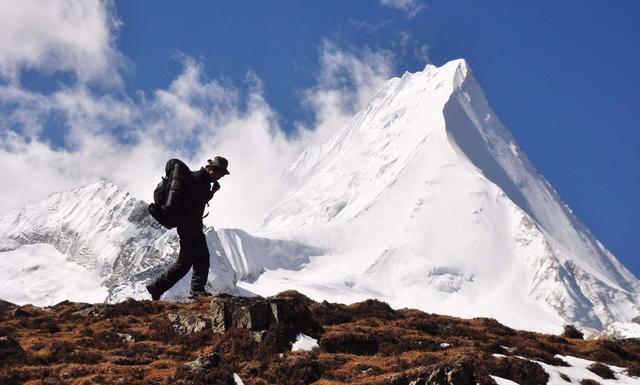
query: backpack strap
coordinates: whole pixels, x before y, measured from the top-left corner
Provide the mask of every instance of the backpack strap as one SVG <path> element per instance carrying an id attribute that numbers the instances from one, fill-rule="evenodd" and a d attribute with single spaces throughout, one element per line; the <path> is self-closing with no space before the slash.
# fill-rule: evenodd
<path id="1" fill-rule="evenodd" d="M 207 212 L 202 218 L 202 219 L 206 218 L 209 214 L 209 212 Z M 207 201 L 206 206 L 209 207 L 209 203 Z"/>

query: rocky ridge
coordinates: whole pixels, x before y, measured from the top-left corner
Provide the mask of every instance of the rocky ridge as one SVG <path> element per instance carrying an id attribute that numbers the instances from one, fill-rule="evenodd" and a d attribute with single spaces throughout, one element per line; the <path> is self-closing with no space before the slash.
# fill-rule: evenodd
<path id="1" fill-rule="evenodd" d="M 94 384 L 115 383 L 138 384 L 314 384 L 444 385 L 501 384 L 508 380 L 524 385 L 556 383 L 557 378 L 574 383 L 640 383 L 640 339 L 582 340 L 576 330 L 561 336 L 514 330 L 488 318 L 463 319 L 427 313 L 412 309 L 394 310 L 385 303 L 373 300 L 347 305 L 313 301 L 293 290 L 270 297 L 237 297 L 225 295 L 182 303 L 127 300 L 117 304 L 94 304 L 63 302 L 50 307 L 20 306 L 0 301 L 0 384 Z M 292 351 L 292 344 L 302 335 L 317 340 L 317 348 Z M 576 378 L 575 363 L 579 360 L 589 360 L 589 371 Z"/>

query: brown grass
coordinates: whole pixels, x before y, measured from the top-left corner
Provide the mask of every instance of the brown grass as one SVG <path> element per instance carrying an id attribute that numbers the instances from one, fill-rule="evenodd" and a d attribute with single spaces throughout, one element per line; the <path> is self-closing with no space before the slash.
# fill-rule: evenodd
<path id="1" fill-rule="evenodd" d="M 587 369 L 605 379 L 616 379 L 616 378 L 614 373 L 609 366 L 597 362 L 592 364 Z"/>
<path id="2" fill-rule="evenodd" d="M 488 384 L 493 383 L 489 376 L 496 375 L 526 385 L 544 384 L 549 378 L 538 364 L 514 356 L 521 356 L 555 365 L 567 365 L 555 355 L 569 355 L 627 368 L 629 375 L 640 376 L 640 339 L 586 340 L 514 330 L 488 318 L 463 319 L 426 313 L 412 309 L 394 310 L 384 303 L 372 300 L 350 305 L 317 303 L 296 292 L 286 292 L 278 296 L 297 309 L 295 318 L 270 327 L 263 341 L 258 344 L 248 330 L 234 328 L 220 335 L 206 331 L 185 335 L 176 332 L 168 319 L 168 314 L 203 317 L 209 314 L 210 305 L 206 298 L 186 303 L 128 301 L 115 305 L 93 305 L 64 302 L 48 308 L 28 306 L 17 307 L 0 302 L 0 336 L 9 336 L 0 346 L 0 384 L 47 383 L 100 384 L 117 383 L 126 377 L 128 384 L 232 384 L 231 375 L 238 373 L 246 385 L 275 384 L 408 384 L 437 370 L 449 370 L 460 364 L 469 365 L 477 383 Z M 319 339 L 320 348 L 310 352 L 290 352 L 291 344 L 299 329 Z M 214 352 L 221 356 L 220 364 L 206 372 L 195 372 L 185 367 L 185 363 Z M 84 309 L 95 309 L 95 315 L 83 316 L 73 314 Z M 591 370 L 606 379 L 602 364 Z M 497 353 L 508 357 L 493 357 Z"/>
<path id="3" fill-rule="evenodd" d="M 564 328 L 562 335 L 563 337 L 575 339 L 582 339 L 584 338 L 584 334 L 577 329 L 574 325 L 565 325 Z"/>

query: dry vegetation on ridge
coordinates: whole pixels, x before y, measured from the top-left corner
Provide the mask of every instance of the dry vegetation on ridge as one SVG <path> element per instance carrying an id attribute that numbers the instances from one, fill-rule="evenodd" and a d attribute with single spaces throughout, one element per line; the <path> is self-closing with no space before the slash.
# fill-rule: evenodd
<path id="1" fill-rule="evenodd" d="M 217 335 L 210 328 L 188 333 L 176 329 L 170 320 L 170 314 L 207 318 L 211 313 L 211 299 L 204 298 L 188 303 L 137 301 L 132 300 L 113 305 L 98 305 L 64 302 L 51 307 L 18 306 L 5 302 L 0 302 L 0 384 L 234 384 L 233 373 L 238 373 L 245 385 L 272 384 L 441 384 L 494 383 L 489 374 L 510 379 L 522 385 L 546 384 L 548 377 L 540 365 L 517 357 L 526 357 L 554 365 L 567 365 L 556 354 L 569 355 L 628 368 L 629 375 L 640 376 L 640 340 L 586 340 L 514 330 L 488 318 L 463 319 L 426 313 L 412 309 L 393 310 L 387 304 L 373 300 L 348 305 L 314 302 L 297 292 L 286 292 L 274 297 L 293 301 L 297 315 L 289 320 L 271 324 L 259 343 L 251 331 L 237 326 Z M 290 352 L 291 340 L 301 330 L 319 339 L 320 348 L 307 352 Z M 207 365 L 198 369 L 184 365 L 200 357 L 208 358 Z M 593 371 L 606 379 L 608 366 L 594 366 Z M 493 357 L 495 353 L 509 356 L 505 358 Z M 582 379 L 572 379 L 575 384 Z"/>

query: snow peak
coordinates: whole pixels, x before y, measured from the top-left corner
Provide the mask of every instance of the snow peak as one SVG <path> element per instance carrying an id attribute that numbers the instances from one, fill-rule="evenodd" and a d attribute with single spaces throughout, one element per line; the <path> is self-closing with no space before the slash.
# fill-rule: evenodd
<path id="1" fill-rule="evenodd" d="M 156 221 L 166 228 L 171 229 L 177 226 L 180 211 L 183 207 L 184 191 L 185 178 L 189 175 L 190 171 L 188 167 L 181 161 L 177 159 L 171 159 L 166 163 L 165 170 L 165 175 L 154 191 L 154 202 L 148 206 L 148 211 Z"/>

